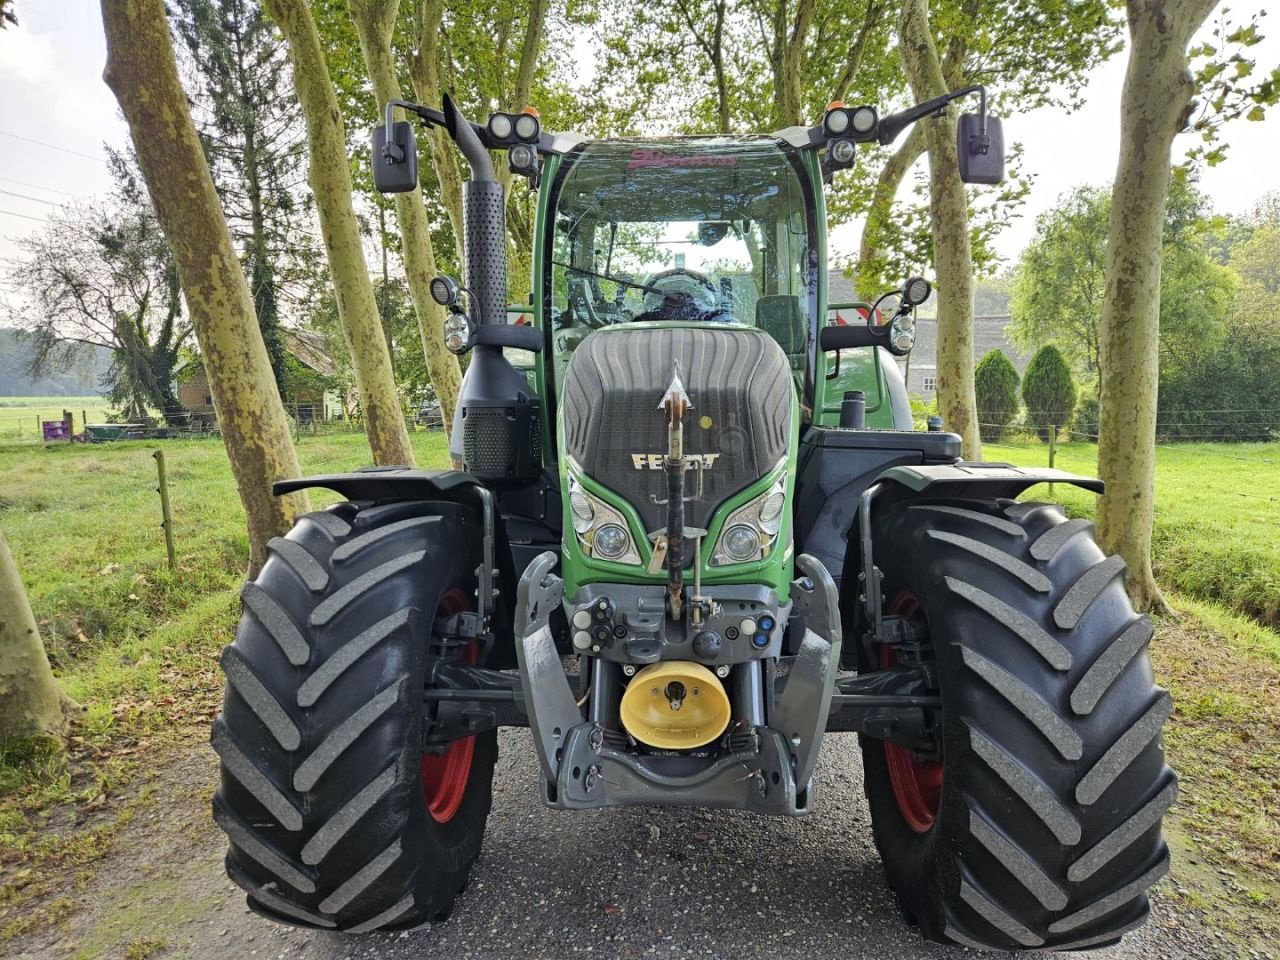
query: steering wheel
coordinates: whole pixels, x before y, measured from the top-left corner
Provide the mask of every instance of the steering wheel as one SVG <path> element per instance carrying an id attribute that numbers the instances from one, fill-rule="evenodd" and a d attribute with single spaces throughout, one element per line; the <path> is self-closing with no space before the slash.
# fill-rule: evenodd
<path id="1" fill-rule="evenodd" d="M 643 303 L 644 313 L 635 319 L 704 319 L 723 312 L 716 287 L 710 278 L 699 272 L 685 268 L 677 267 L 653 273 L 643 281 L 646 290 Z"/>

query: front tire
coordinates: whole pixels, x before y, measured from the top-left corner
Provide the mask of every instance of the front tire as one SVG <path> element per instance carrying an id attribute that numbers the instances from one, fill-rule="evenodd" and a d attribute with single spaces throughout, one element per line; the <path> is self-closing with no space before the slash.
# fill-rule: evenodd
<path id="1" fill-rule="evenodd" d="M 228 836 L 227 875 L 247 892 L 250 908 L 283 923 L 356 932 L 404 928 L 447 917 L 479 852 L 490 804 L 497 736 L 492 731 L 456 743 L 442 757 L 422 755 L 423 687 L 429 658 L 447 654 L 431 635 L 436 617 L 465 609 L 473 593 L 481 530 L 473 512 L 454 504 L 409 502 L 361 507 L 348 503 L 302 517 L 286 537 L 274 539 L 261 575 L 241 592 L 246 609 L 234 643 L 221 654 L 228 682 L 222 712 L 214 725 L 211 742 L 222 760 L 221 785 L 213 800 L 214 819 Z"/>
<path id="2" fill-rule="evenodd" d="M 1155 686 L 1146 649 L 1153 627 L 1134 613 L 1122 586 L 1123 562 L 1102 556 L 1085 521 L 1067 520 L 1057 507 L 1004 501 L 946 501 L 897 503 L 876 519 L 873 536 L 890 612 L 924 622 L 941 693 L 941 760 L 918 759 L 902 748 L 863 737 L 865 779 L 874 835 L 892 889 L 907 915 L 928 939 L 998 950 L 1089 948 L 1113 942 L 1144 921 L 1149 911 L 1146 889 L 1168 870 L 1170 856 L 1159 831 L 1162 817 L 1176 797 L 1176 778 L 1165 763 L 1160 730 L 1172 710 L 1168 693 Z M 861 651 L 862 669 L 889 665 L 892 650 Z"/>

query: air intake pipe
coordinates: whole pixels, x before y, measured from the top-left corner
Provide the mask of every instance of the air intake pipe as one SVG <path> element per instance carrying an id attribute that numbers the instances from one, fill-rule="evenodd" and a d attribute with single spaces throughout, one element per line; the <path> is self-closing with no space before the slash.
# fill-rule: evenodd
<path id="1" fill-rule="evenodd" d="M 538 351 L 543 343 L 537 329 L 507 324 L 506 236 L 504 190 L 495 177 L 494 167 L 485 144 L 448 95 L 443 100 L 445 127 L 467 161 L 472 177 L 463 184 L 464 283 L 470 298 L 471 317 L 476 324 L 473 357 L 462 382 L 450 437 L 450 456 L 476 478 L 490 483 L 524 484 L 535 478 L 542 469 L 541 409 L 538 397 L 502 353 L 504 345 Z"/>

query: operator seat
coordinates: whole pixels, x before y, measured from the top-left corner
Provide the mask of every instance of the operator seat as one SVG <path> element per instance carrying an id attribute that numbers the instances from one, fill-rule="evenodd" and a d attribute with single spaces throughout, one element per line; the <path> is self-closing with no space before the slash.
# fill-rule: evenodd
<path id="1" fill-rule="evenodd" d="M 804 397 L 804 376 L 808 352 L 808 325 L 800 297 L 782 294 L 762 296 L 756 302 L 756 326 L 768 334 L 779 344 L 786 355 L 795 381 L 798 396 Z"/>
<path id="2" fill-rule="evenodd" d="M 767 295 L 759 298 L 756 305 L 756 326 L 763 330 L 776 340 L 786 354 L 793 370 L 803 370 L 806 364 L 808 341 L 808 326 L 800 297 L 791 295 Z"/>

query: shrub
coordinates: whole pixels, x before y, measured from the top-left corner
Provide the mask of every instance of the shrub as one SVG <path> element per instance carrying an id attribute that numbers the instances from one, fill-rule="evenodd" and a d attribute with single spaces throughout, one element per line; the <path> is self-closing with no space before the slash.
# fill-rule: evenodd
<path id="1" fill-rule="evenodd" d="M 1022 383 L 1022 396 L 1027 409 L 1027 422 L 1044 441 L 1049 438 L 1050 430 L 1060 428 L 1069 423 L 1075 406 L 1076 390 L 1069 368 L 1060 351 L 1053 344 L 1047 344 L 1036 352 L 1027 368 Z"/>
<path id="2" fill-rule="evenodd" d="M 976 398 L 981 438 L 985 442 L 997 442 L 1019 411 L 1019 389 L 1020 379 L 1015 367 L 1000 349 L 993 349 L 984 356 L 976 367 L 975 376 Z"/>

